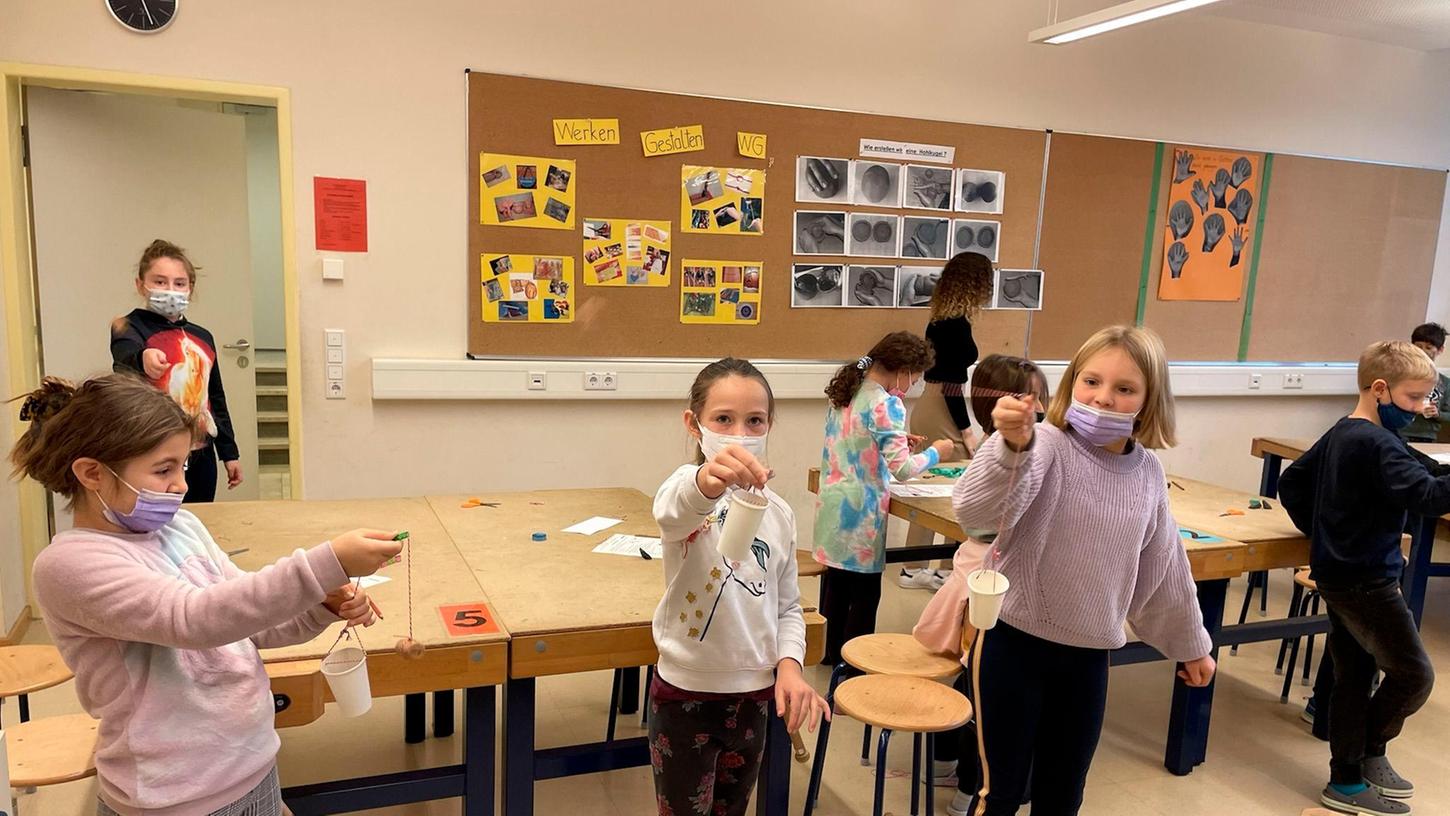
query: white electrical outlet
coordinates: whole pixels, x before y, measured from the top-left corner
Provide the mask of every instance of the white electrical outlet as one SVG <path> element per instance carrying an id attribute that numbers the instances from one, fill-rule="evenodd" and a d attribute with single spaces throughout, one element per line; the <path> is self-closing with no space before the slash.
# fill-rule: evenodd
<path id="1" fill-rule="evenodd" d="M 1302 389 L 1304 385 L 1302 373 L 1287 373 L 1283 375 L 1283 389 Z"/>
<path id="2" fill-rule="evenodd" d="M 1248 387 L 1255 390 L 1260 389 L 1262 382 L 1262 375 L 1259 373 L 1251 373 Z"/>
<path id="3" fill-rule="evenodd" d="M 605 371 L 586 371 L 584 375 L 584 391 L 610 391 L 617 390 L 618 384 L 618 377 L 615 372 Z"/>
<path id="4" fill-rule="evenodd" d="M 528 372 L 528 381 L 527 386 L 528 390 L 546 390 L 546 372 Z"/>

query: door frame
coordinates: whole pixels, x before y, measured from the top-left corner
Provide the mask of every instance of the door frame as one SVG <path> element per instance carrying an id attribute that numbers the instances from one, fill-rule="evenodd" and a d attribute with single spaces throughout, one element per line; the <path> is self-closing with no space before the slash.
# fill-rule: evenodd
<path id="1" fill-rule="evenodd" d="M 302 498 L 304 481 L 302 475 L 300 298 L 297 283 L 291 108 L 288 88 L 63 66 L 0 62 L 0 212 L 0 266 L 0 283 L 4 289 L 7 332 L 4 342 L 9 369 L 9 382 L 1 384 L 11 396 L 37 389 L 42 374 L 31 210 L 24 153 L 22 91 L 25 86 L 163 96 L 274 107 L 277 112 L 277 127 L 286 350 L 289 464 L 292 498 Z M 29 567 L 49 538 L 49 513 L 44 488 L 30 480 L 19 482 L 20 523 L 28 599 L 34 609 Z M 26 429 L 15 411 L 6 411 L 17 438 Z"/>

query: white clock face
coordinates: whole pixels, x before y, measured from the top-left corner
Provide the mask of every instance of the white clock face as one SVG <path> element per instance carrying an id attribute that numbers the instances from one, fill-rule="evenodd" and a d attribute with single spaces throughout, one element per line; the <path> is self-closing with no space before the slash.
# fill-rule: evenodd
<path id="1" fill-rule="evenodd" d="M 179 0 L 105 0 L 107 8 L 114 19 L 126 28 L 139 33 L 155 33 L 163 30 L 169 26 L 176 16 Z"/>

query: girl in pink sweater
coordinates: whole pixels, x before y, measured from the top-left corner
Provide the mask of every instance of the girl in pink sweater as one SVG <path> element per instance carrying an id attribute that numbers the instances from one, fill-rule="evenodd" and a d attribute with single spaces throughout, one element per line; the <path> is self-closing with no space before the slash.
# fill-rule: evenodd
<path id="1" fill-rule="evenodd" d="M 1188 561 L 1169 507 L 1162 464 L 1148 450 L 1174 444 L 1174 419 L 1166 356 L 1158 336 L 1138 327 L 1113 327 L 1099 331 L 1081 347 L 1069 365 L 1043 421 L 1038 425 L 1035 397 L 1000 397 L 991 413 L 996 432 L 984 443 L 954 490 L 953 506 L 963 528 L 1005 528 L 993 544 L 1000 553 L 996 566 L 1010 581 L 998 625 L 982 635 L 976 703 L 983 750 L 985 807 L 959 793 L 948 809 L 954 816 L 1015 815 L 1030 782 L 1033 814 L 1077 814 L 1104 717 L 1110 651 L 1125 644 L 1125 620 L 1142 640 L 1182 665 L 1178 674 L 1189 686 L 1207 686 L 1215 671 L 1211 641 L 1203 625 Z"/>
<path id="2" fill-rule="evenodd" d="M 375 619 L 366 593 L 352 591 L 347 577 L 370 574 L 399 553 L 401 545 L 383 531 L 358 530 L 284 558 L 258 573 L 246 573 L 234 566 L 195 516 L 179 507 L 187 489 L 185 466 L 196 432 L 196 422 L 165 394 L 135 376 L 114 374 L 89 380 L 78 387 L 51 378 L 25 399 L 20 416 L 31 424 L 11 453 L 16 475 L 26 475 L 69 501 L 76 528 L 59 533 L 34 562 L 33 587 L 50 634 L 75 676 L 81 706 L 101 723 L 96 754 L 101 816 L 193 816 L 218 812 L 275 813 L 283 811 L 275 762 L 278 746 L 270 684 L 257 650 L 307 642 L 337 620 L 369 626 Z"/>

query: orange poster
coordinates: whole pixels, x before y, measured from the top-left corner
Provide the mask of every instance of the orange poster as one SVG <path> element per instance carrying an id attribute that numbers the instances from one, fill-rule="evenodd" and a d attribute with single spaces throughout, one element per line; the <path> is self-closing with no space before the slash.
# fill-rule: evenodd
<path id="1" fill-rule="evenodd" d="M 1173 147 L 1170 190 L 1164 230 L 1164 252 L 1160 278 L 1160 300 L 1237 301 L 1242 296 L 1245 271 L 1249 268 L 1259 202 L 1259 184 L 1263 163 L 1263 154 L 1188 147 Z"/>

